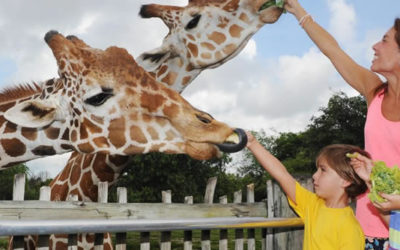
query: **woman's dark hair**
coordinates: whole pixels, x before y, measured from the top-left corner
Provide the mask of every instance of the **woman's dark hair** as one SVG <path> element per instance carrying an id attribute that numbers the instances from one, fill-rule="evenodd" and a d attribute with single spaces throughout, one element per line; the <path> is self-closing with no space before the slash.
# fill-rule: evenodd
<path id="1" fill-rule="evenodd" d="M 393 29 L 394 27 L 395 33 L 395 40 L 397 43 L 399 49 L 400 51 L 400 18 L 396 18 L 394 22 Z M 388 85 L 386 81 L 385 83 L 384 83 L 376 88 L 374 92 L 374 95 L 376 95 L 382 91 L 383 90 L 385 90 L 381 93 L 383 94 L 387 93 L 388 89 Z"/>

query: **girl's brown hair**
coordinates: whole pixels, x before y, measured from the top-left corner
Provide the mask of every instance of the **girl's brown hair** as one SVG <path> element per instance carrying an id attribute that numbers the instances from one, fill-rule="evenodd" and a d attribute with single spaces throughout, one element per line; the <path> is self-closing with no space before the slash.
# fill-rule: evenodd
<path id="1" fill-rule="evenodd" d="M 397 43 L 399 49 L 400 51 L 400 18 L 396 18 L 394 22 L 393 29 L 394 27 L 395 33 L 395 39 Z M 374 95 L 376 95 L 382 91 L 384 89 L 383 94 L 387 93 L 388 89 L 388 85 L 387 82 L 385 82 L 377 87 L 374 92 Z"/>
<path id="2" fill-rule="evenodd" d="M 329 166 L 342 178 L 347 181 L 351 182 L 351 184 L 345 188 L 346 194 L 352 199 L 363 193 L 368 189 L 365 183 L 356 173 L 353 168 L 350 164 L 350 158 L 345 155 L 348 153 L 354 153 L 356 152 L 369 158 L 371 157 L 367 152 L 354 145 L 340 144 L 333 144 L 323 148 L 319 153 L 316 160 L 317 166 L 319 162 L 322 158 L 325 159 Z"/>

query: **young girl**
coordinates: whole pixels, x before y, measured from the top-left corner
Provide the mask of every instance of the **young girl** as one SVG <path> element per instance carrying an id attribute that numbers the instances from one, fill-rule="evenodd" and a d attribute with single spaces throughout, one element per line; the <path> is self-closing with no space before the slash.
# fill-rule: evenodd
<path id="1" fill-rule="evenodd" d="M 317 170 L 313 176 L 313 180 L 315 193 L 309 191 L 302 187 L 288 172 L 281 162 L 267 151 L 250 133 L 247 133 L 248 139 L 247 147 L 254 155 L 260 163 L 280 185 L 286 194 L 290 205 L 302 219 L 304 223 L 304 236 L 303 249 L 312 250 L 312 249 L 329 250 L 337 249 L 350 250 L 363 250 L 365 244 L 364 235 L 360 226 L 354 215 L 353 211 L 349 206 L 349 199 L 354 198 L 368 189 L 363 180 L 356 174 L 350 164 L 350 159 L 346 157 L 346 153 L 350 153 L 357 152 L 362 155 L 369 157 L 368 153 L 355 146 L 337 144 L 324 147 L 319 154 L 316 160 Z"/>

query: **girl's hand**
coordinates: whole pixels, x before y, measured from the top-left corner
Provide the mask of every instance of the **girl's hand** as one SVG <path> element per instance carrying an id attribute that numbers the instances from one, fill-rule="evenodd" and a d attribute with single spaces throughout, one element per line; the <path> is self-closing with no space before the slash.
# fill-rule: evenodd
<path id="1" fill-rule="evenodd" d="M 256 141 L 255 137 L 253 136 L 251 132 L 247 131 L 246 130 L 247 139 L 248 139 L 246 147 L 250 148 L 248 147 L 250 147 L 252 143 Z"/>
<path id="2" fill-rule="evenodd" d="M 391 195 L 390 194 L 380 193 L 380 195 L 387 201 L 383 202 L 374 202 L 373 205 L 380 210 L 384 212 L 388 212 L 392 210 L 395 210 L 400 209 L 400 195 L 395 194 Z"/>

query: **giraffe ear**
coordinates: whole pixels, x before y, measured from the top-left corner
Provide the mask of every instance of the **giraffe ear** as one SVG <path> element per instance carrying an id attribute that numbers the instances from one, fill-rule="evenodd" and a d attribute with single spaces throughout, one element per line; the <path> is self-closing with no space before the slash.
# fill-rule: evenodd
<path id="1" fill-rule="evenodd" d="M 53 103 L 43 100 L 28 100 L 23 102 L 22 102 L 7 110 L 4 115 L 5 119 L 14 123 L 20 126 L 32 128 L 40 128 L 50 124 L 56 119 L 57 113 L 57 106 Z"/>
<path id="2" fill-rule="evenodd" d="M 158 68 L 158 67 L 170 57 L 171 52 L 169 48 L 166 48 L 160 47 L 150 51 L 142 53 L 137 59 L 137 63 L 147 71 L 149 72 L 153 71 Z"/>

